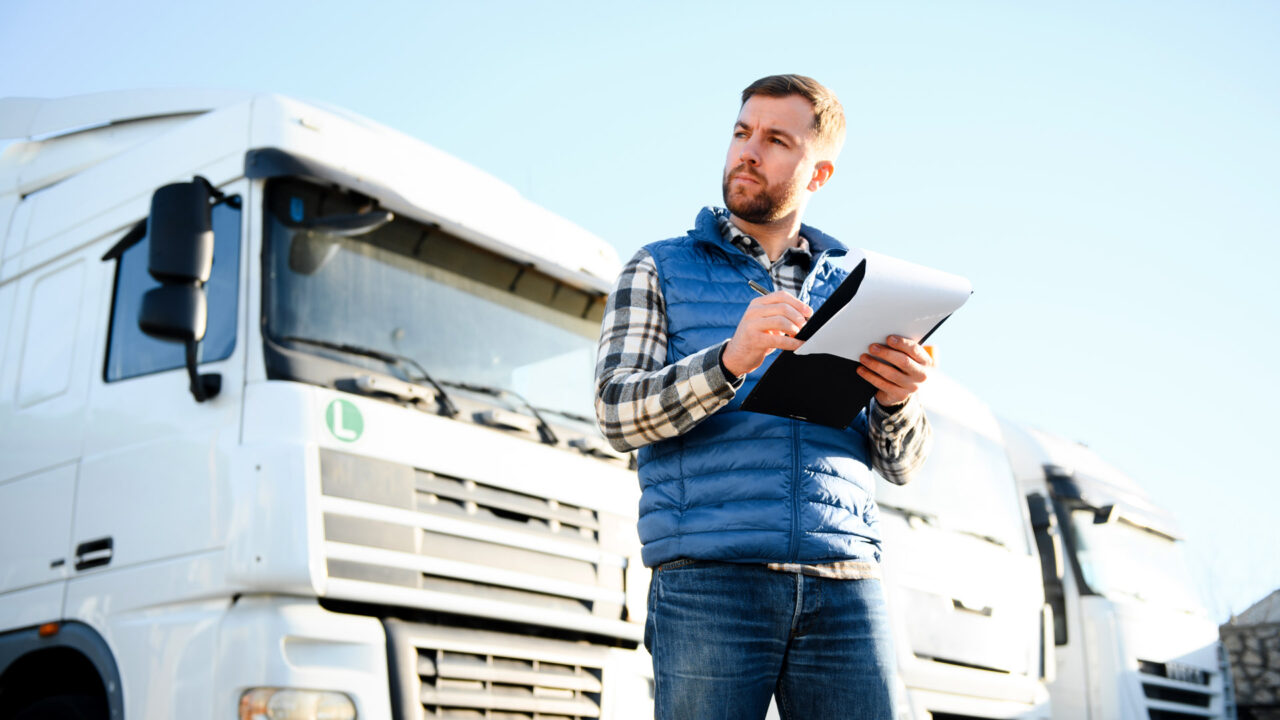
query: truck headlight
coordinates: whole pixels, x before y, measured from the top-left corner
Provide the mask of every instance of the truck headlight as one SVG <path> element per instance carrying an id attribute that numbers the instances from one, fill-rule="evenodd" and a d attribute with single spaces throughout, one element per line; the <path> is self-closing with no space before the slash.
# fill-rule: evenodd
<path id="1" fill-rule="evenodd" d="M 251 688 L 242 694 L 239 706 L 239 720 L 353 720 L 358 716 L 353 702 L 346 694 L 339 692 L 275 688 Z"/>

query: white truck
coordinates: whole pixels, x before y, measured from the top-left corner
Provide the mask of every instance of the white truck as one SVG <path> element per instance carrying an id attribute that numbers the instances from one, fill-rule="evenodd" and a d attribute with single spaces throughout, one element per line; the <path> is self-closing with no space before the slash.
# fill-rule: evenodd
<path id="1" fill-rule="evenodd" d="M 604 298 L 619 266 L 610 246 L 448 155 L 361 118 L 272 95 L 168 91 L 115 93 L 47 101 L 10 98 L 0 103 L 0 136 L 14 138 L 0 164 L 0 718 L 626 718 L 651 715 L 651 671 L 641 643 L 648 572 L 640 563 L 634 522 L 639 491 L 628 461 L 603 445 L 591 419 L 591 376 Z"/>
<path id="2" fill-rule="evenodd" d="M 1053 624 L 1044 604 L 1037 561 L 1027 518 L 1006 454 L 997 420 L 988 407 L 972 393 L 941 373 L 935 373 L 921 392 L 934 432 L 932 452 L 919 475 L 904 487 L 879 480 L 876 491 L 883 537 L 886 592 L 900 670 L 912 719 L 1050 718 L 1046 678 L 1053 677 L 1052 646 L 1045 642 L 1045 628 Z"/>
<path id="3" fill-rule="evenodd" d="M 1215 622 L 1209 619 L 1192 586 L 1177 529 L 1169 514 L 1154 504 L 1138 484 L 1083 445 L 1041 431 L 1002 421 L 1007 447 L 1026 500 L 1040 556 L 1045 595 L 1054 610 L 1057 677 L 1050 686 L 1055 720 L 1199 720 L 1211 718 L 1234 720 L 1234 701 Z"/>

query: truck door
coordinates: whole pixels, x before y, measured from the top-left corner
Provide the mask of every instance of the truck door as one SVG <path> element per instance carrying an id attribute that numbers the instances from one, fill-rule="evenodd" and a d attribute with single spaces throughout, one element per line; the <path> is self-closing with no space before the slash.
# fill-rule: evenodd
<path id="1" fill-rule="evenodd" d="M 120 243 L 100 261 L 107 268 L 110 288 L 99 311 L 107 333 L 100 358 L 102 370 L 92 385 L 84 451 L 76 497 L 73 542 L 81 558 L 90 558 L 74 567 L 66 612 L 75 617 L 96 596 L 118 587 L 107 580 L 115 570 L 137 566 L 144 578 L 149 562 L 157 573 L 190 572 L 191 579 L 208 576 L 191 568 L 201 566 L 203 555 L 224 545 L 230 513 L 227 486 L 233 449 L 239 443 L 240 403 L 244 373 L 244 325 L 241 321 L 244 265 L 240 239 L 245 236 L 247 185 L 244 181 L 222 188 L 232 199 L 213 206 L 214 255 L 212 272 L 206 285 L 208 328 L 200 346 L 199 372 L 221 374 L 221 390 L 216 397 L 198 403 L 190 392 L 183 345 L 151 338 L 139 329 L 138 319 L 143 293 L 159 285 L 148 273 L 149 238 L 142 222 L 133 231 L 136 236 Z M 131 579 L 117 586 L 122 589 L 134 586 Z"/>

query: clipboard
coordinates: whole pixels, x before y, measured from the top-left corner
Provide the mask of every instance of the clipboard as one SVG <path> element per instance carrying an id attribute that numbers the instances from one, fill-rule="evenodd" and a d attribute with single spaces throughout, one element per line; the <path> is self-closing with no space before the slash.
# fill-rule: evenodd
<path id="1" fill-rule="evenodd" d="M 847 427 L 868 404 L 878 389 L 858 375 L 859 358 L 871 341 L 865 344 L 858 338 L 869 332 L 877 334 L 880 328 L 890 328 L 872 342 L 882 342 L 888 334 L 898 334 L 924 343 L 973 293 L 967 279 L 867 251 L 861 261 L 795 336 L 807 344 L 797 351 L 780 351 L 740 406 L 742 410 L 791 418 L 839 428 Z M 866 289 L 861 299 L 858 294 L 867 280 L 869 261 L 875 287 Z M 821 342 L 810 343 L 822 333 Z"/>

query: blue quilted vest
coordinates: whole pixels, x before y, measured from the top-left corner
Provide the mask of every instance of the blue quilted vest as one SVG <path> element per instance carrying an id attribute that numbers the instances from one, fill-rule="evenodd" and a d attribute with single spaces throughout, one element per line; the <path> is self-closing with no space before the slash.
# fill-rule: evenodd
<path id="1" fill-rule="evenodd" d="M 879 544 L 865 412 L 844 430 L 739 409 L 742 402 L 771 363 L 775 353 L 745 378 L 733 401 L 681 436 L 642 447 L 638 456 L 641 495 L 638 526 L 644 563 L 650 567 L 679 558 L 748 562 L 820 563 L 841 560 L 880 560 Z M 730 338 L 749 302 L 757 296 L 747 283 L 749 279 L 771 289 L 774 282 L 761 264 L 721 238 L 714 209 L 704 208 L 689 234 L 646 246 L 656 265 L 666 308 L 669 364 Z M 801 233 L 808 241 L 815 260 L 798 296 L 816 310 L 847 275 L 829 260 L 845 253 L 844 245 L 815 229 L 803 225 Z"/>

